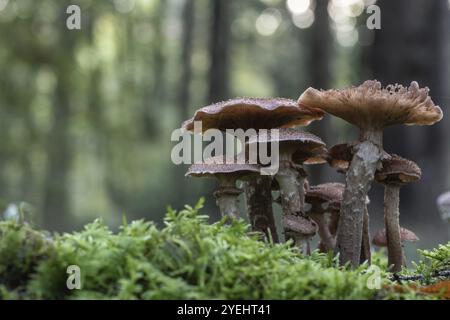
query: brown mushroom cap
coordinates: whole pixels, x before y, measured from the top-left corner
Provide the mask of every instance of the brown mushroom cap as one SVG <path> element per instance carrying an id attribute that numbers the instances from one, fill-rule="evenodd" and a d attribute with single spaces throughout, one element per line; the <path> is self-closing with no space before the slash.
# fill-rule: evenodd
<path id="1" fill-rule="evenodd" d="M 326 147 L 324 146 L 320 146 L 320 147 L 310 150 L 298 149 L 292 156 L 292 160 L 294 163 L 301 164 L 311 165 L 320 164 L 326 163 L 328 158 L 328 151 Z"/>
<path id="2" fill-rule="evenodd" d="M 306 236 L 313 236 L 318 231 L 318 227 L 316 223 L 309 219 L 302 216 L 289 214 L 283 216 L 283 225 L 286 231 L 297 233 Z"/>
<path id="3" fill-rule="evenodd" d="M 321 205 L 325 203 L 329 203 L 329 209 L 334 210 L 335 209 L 339 210 L 341 202 L 343 198 L 343 194 L 345 187 L 345 185 L 341 183 L 325 183 L 320 185 L 311 186 L 306 192 L 305 198 L 305 202 L 314 205 Z"/>
<path id="4" fill-rule="evenodd" d="M 393 154 L 389 158 L 382 160 L 382 168 L 376 171 L 375 178 L 378 182 L 385 184 L 399 185 L 403 185 L 407 183 L 416 181 L 421 178 L 421 170 L 419 166 L 414 162 L 410 160 L 401 157 L 397 155 Z"/>
<path id="5" fill-rule="evenodd" d="M 387 240 L 386 231 L 387 230 L 383 229 L 377 232 L 373 238 L 372 243 L 377 246 L 382 247 L 388 246 L 387 245 Z M 419 240 L 419 239 L 415 233 L 405 228 L 400 228 L 400 238 L 401 242 L 405 242 L 406 241 L 411 242 L 415 242 Z"/>
<path id="6" fill-rule="evenodd" d="M 254 164 L 240 163 L 236 163 L 236 159 L 222 156 L 211 157 L 213 158 L 204 159 L 204 163 L 194 164 L 190 166 L 185 176 L 202 177 L 210 177 L 231 176 L 237 179 L 246 177 L 246 176 L 258 174 L 260 173 L 259 166 Z"/>
<path id="7" fill-rule="evenodd" d="M 307 125 L 315 120 L 319 120 L 323 117 L 324 112 L 317 109 L 300 106 L 293 100 L 282 98 L 237 98 L 206 106 L 196 111 L 193 117 L 182 124 L 182 128 L 190 131 L 194 131 L 194 121 L 201 121 L 203 131 L 213 128 L 221 130 L 230 129 L 241 129 L 246 130 L 251 128 L 256 129 L 268 129 L 280 127 L 289 127 L 301 125 Z"/>
<path id="8" fill-rule="evenodd" d="M 429 88 L 420 88 L 417 82 L 413 81 L 408 88 L 398 85 L 389 85 L 385 88 L 382 88 L 381 83 L 375 80 L 368 80 L 359 86 L 347 88 L 339 90 L 331 90 L 321 91 L 310 87 L 299 98 L 298 103 L 303 106 L 317 108 L 341 118 L 363 130 L 380 130 L 387 126 L 396 124 L 415 125 L 432 125 L 442 119 L 442 110 L 436 106 L 428 95 Z"/>
<path id="9" fill-rule="evenodd" d="M 339 172 L 344 172 L 348 170 L 349 165 L 352 160 L 353 154 L 353 144 L 347 143 L 339 144 L 332 147 L 328 150 L 328 162 L 331 167 L 338 169 Z"/>
<path id="10" fill-rule="evenodd" d="M 325 143 L 318 137 L 308 132 L 307 132 L 292 128 L 281 128 L 277 131 L 279 132 L 278 137 L 272 136 L 270 132 L 266 135 L 255 135 L 251 137 L 248 142 L 248 145 L 259 143 L 264 143 L 279 142 L 280 150 L 284 148 L 295 148 L 297 151 L 301 149 L 303 152 L 312 154 L 313 150 L 314 150 L 320 147 L 325 147 Z"/>

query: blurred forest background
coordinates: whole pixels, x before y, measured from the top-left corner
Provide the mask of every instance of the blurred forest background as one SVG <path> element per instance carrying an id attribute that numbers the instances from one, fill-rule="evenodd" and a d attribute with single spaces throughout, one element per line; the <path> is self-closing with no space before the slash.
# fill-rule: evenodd
<path id="1" fill-rule="evenodd" d="M 430 247 L 447 240 L 446 226 L 441 220 L 435 204 L 436 197 L 449 188 L 450 119 L 447 114 L 450 103 L 450 0 L 119 0 L 39 0 L 0 0 L 0 210 L 6 215 L 14 214 L 20 208 L 30 212 L 38 225 L 53 230 L 74 230 L 99 216 L 112 226 L 119 226 L 123 213 L 130 219 L 142 217 L 160 222 L 169 203 L 176 208 L 195 203 L 202 194 L 206 196 L 208 210 L 216 220 L 218 216 L 212 195 L 215 181 L 184 178 L 186 168 L 173 165 L 170 159 L 171 133 L 200 106 L 236 96 L 278 96 L 296 99 L 308 87 L 326 88 L 356 85 L 367 79 L 377 78 L 384 84 L 395 83 L 408 84 L 413 80 L 431 88 L 431 97 L 444 111 L 444 120 L 431 127 L 392 127 L 385 131 L 385 150 L 415 160 L 423 170 L 422 181 L 403 188 L 401 195 L 401 220 L 403 225 L 415 231 L 421 239 L 417 247 Z M 341 120 L 328 116 L 307 129 L 322 137 L 328 146 L 356 139 L 356 132 Z M 382 227 L 382 187 L 374 185 L 371 194 L 371 232 Z M 344 179 L 325 166 L 310 169 L 312 184 Z M 81 30 L 66 29 L 67 7 L 75 3 L 81 7 Z M 381 8 L 381 30 L 368 30 L 366 6 L 375 3 Z"/>

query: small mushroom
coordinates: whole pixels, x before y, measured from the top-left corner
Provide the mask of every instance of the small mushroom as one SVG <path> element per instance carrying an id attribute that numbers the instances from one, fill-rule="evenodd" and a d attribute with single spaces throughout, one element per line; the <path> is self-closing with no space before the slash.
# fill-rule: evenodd
<path id="1" fill-rule="evenodd" d="M 340 263 L 350 262 L 355 266 L 360 263 L 361 241 L 365 203 L 366 197 L 370 189 L 377 168 L 383 155 L 382 150 L 383 129 L 387 126 L 398 124 L 413 125 L 432 125 L 442 119 L 442 110 L 436 106 L 428 95 L 429 88 L 420 88 L 414 80 L 408 88 L 396 84 L 382 88 L 381 83 L 377 81 L 365 81 L 362 85 L 345 89 L 321 91 L 310 87 L 300 96 L 298 103 L 303 106 L 317 108 L 341 118 L 354 125 L 360 129 L 359 141 L 346 175 L 346 188 L 344 192 L 337 243 L 337 248 L 340 253 Z"/>
<path id="2" fill-rule="evenodd" d="M 335 234 L 337 226 L 333 226 L 334 233 L 331 232 L 330 227 L 330 222 L 326 219 L 332 219 L 333 216 L 339 216 L 339 210 L 345 185 L 339 183 L 326 183 L 310 187 L 306 192 L 305 202 L 311 205 L 308 215 L 318 224 L 318 232 L 321 239 L 319 246 L 322 250 L 326 252 L 334 249 L 335 243 Z M 335 224 L 337 219 L 333 217 Z M 326 216 L 328 213 L 329 217 Z"/>
<path id="3" fill-rule="evenodd" d="M 388 247 L 389 245 L 389 240 L 387 234 L 386 229 L 382 229 L 377 232 L 373 238 L 372 242 L 375 246 L 382 247 Z M 400 241 L 403 245 L 404 242 L 415 242 L 419 240 L 420 240 L 415 233 L 405 228 L 401 227 L 400 229 L 399 236 Z M 402 263 L 401 265 L 406 265 L 406 258 L 402 249 Z M 401 271 L 401 267 L 400 265 L 400 270 L 396 271 L 392 270 L 390 271 L 396 272 Z M 388 261 L 388 265 L 392 267 L 391 262 Z"/>
<path id="4" fill-rule="evenodd" d="M 388 263 L 393 266 L 391 271 L 396 272 L 400 272 L 403 264 L 403 250 L 401 245 L 401 241 L 399 215 L 399 199 L 400 188 L 404 185 L 411 182 L 421 179 L 421 171 L 417 164 L 412 161 L 402 158 L 397 155 L 391 155 L 392 158 L 382 161 L 382 169 L 376 172 L 375 179 L 384 185 L 384 215 L 387 238 L 388 256 Z"/>
<path id="5" fill-rule="evenodd" d="M 214 195 L 222 216 L 229 216 L 233 218 L 239 218 L 239 212 L 237 203 L 238 197 L 242 192 L 242 190 L 236 187 L 236 181 L 245 179 L 260 173 L 259 166 L 251 164 L 246 164 L 236 163 L 235 159 L 227 158 L 223 156 L 217 156 L 205 160 L 205 163 L 195 164 L 191 165 L 185 176 L 202 177 L 212 177 L 219 180 L 219 188 L 214 193 Z"/>
<path id="6" fill-rule="evenodd" d="M 306 254 L 310 254 L 310 247 L 309 242 L 312 237 L 317 233 L 318 227 L 316 223 L 306 217 L 299 215 L 288 214 L 284 215 L 282 221 L 285 232 L 286 239 L 294 239 L 295 245 L 300 249 L 302 253 Z"/>

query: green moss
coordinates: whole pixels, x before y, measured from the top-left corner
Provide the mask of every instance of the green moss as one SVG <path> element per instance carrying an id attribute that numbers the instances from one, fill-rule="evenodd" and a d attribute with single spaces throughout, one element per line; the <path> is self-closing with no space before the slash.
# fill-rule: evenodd
<path id="1" fill-rule="evenodd" d="M 33 230 L 29 225 L 9 221 L 0 223 L 0 298 L 9 299 L 92 299 L 315 299 L 335 299 L 416 298 L 415 293 L 397 294 L 387 290 L 368 289 L 367 283 L 374 274 L 364 265 L 355 270 L 339 266 L 336 258 L 315 252 L 309 257 L 302 256 L 288 244 L 272 244 L 259 241 L 257 235 L 250 233 L 248 225 L 242 221 L 235 221 L 228 224 L 225 220 L 212 224 L 208 224 L 208 217 L 199 214 L 202 202 L 193 208 L 188 206 L 180 212 L 169 209 L 162 229 L 157 229 L 154 224 L 140 220 L 123 224 L 118 233 L 112 233 L 99 219 L 88 225 L 80 232 L 54 236 L 50 239 L 45 233 Z M 82 290 L 68 290 L 66 284 L 68 275 L 66 271 L 69 265 L 78 265 L 81 270 Z M 375 254 L 374 263 L 380 266 L 382 285 L 389 285 L 388 275 L 383 271 L 386 264 L 385 258 Z"/>

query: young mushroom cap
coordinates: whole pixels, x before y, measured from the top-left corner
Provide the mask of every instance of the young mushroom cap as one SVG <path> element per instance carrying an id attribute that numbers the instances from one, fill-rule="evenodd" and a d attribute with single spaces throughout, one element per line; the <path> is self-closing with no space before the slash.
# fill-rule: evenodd
<path id="1" fill-rule="evenodd" d="M 382 160 L 382 168 L 378 170 L 375 175 L 376 181 L 383 184 L 397 185 L 401 186 L 408 183 L 420 180 L 421 176 L 421 170 L 419 166 L 414 162 L 410 160 L 401 157 L 397 155 L 393 154 L 389 158 Z"/>
<path id="2" fill-rule="evenodd" d="M 307 125 L 315 120 L 319 120 L 323 117 L 324 112 L 318 109 L 300 106 L 293 100 L 282 98 L 237 98 L 221 102 L 206 106 L 196 111 L 193 117 L 182 124 L 182 128 L 189 131 L 194 131 L 194 121 L 201 121 L 203 131 L 213 128 L 221 130 L 230 129 L 241 129 L 246 130 L 251 128 L 256 129 L 270 129 L 280 127 L 289 127 L 301 125 Z"/>
<path id="3" fill-rule="evenodd" d="M 285 231 L 300 234 L 307 237 L 308 236 L 312 237 L 317 233 L 318 229 L 317 224 L 313 221 L 305 217 L 297 215 L 288 214 L 283 216 L 283 220 L 282 220 Z"/>
<path id="4" fill-rule="evenodd" d="M 398 124 L 413 125 L 432 125 L 442 119 L 442 110 L 436 106 L 428 95 L 429 88 L 420 88 L 417 82 L 413 81 L 408 88 L 398 84 L 389 85 L 382 89 L 381 83 L 375 80 L 368 80 L 359 86 L 336 90 L 335 89 L 323 91 L 309 87 L 299 98 L 298 103 L 303 106 L 317 108 L 343 119 L 352 124 L 364 130 L 380 130 L 386 126 Z"/>
<path id="5" fill-rule="evenodd" d="M 386 229 L 382 229 L 377 232 L 373 238 L 372 243 L 377 246 L 380 247 L 386 247 L 387 245 L 387 240 Z M 401 242 L 415 242 L 419 240 L 420 240 L 414 232 L 405 228 L 400 228 L 400 238 Z"/>

